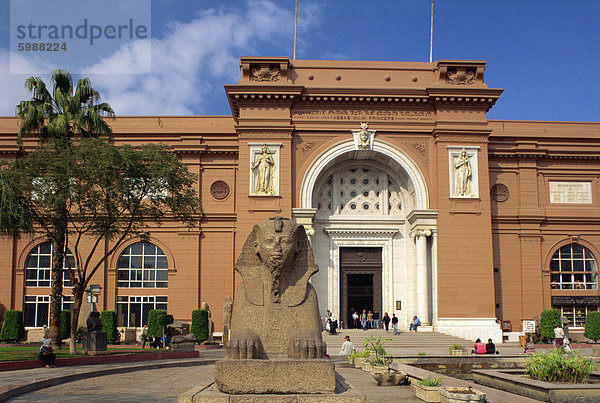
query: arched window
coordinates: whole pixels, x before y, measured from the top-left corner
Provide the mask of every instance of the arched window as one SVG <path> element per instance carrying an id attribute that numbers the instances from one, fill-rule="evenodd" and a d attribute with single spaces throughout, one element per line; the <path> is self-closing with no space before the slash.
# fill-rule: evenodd
<path id="1" fill-rule="evenodd" d="M 52 266 L 53 246 L 52 242 L 45 242 L 34 247 L 27 257 L 26 262 L 26 286 L 31 287 L 49 287 L 52 279 Z M 72 286 L 68 274 L 65 270 L 63 273 L 63 286 Z M 72 268 L 75 267 L 74 257 L 68 249 L 66 256 Z M 66 259 L 62 267 L 67 268 L 68 264 Z"/>
<path id="2" fill-rule="evenodd" d="M 586 248 L 578 244 L 573 243 L 562 247 L 556 251 L 552 257 L 550 264 L 551 276 L 551 289 L 572 289 L 576 290 L 581 289 L 597 289 L 597 264 L 591 252 Z"/>
<path id="3" fill-rule="evenodd" d="M 167 258 L 161 249 L 152 243 L 144 242 L 138 242 L 127 247 L 119 257 L 117 265 L 118 273 L 117 287 L 124 288 L 168 288 L 168 270 Z"/>

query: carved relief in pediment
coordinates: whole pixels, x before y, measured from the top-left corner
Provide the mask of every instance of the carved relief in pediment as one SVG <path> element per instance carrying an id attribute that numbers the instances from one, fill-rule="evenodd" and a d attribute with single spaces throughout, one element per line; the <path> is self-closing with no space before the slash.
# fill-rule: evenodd
<path id="1" fill-rule="evenodd" d="M 272 82 L 280 80 L 280 67 L 276 65 L 258 64 L 252 64 L 250 70 L 250 81 L 257 81 L 261 82 L 268 81 Z"/>

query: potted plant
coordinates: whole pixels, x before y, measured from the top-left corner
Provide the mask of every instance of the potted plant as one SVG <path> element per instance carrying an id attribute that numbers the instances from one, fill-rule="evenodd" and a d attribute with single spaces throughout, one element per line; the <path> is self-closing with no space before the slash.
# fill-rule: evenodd
<path id="1" fill-rule="evenodd" d="M 386 362 L 383 358 L 387 356 L 384 346 L 383 346 L 385 342 L 392 339 L 382 339 L 382 337 L 375 338 L 372 334 L 370 337 L 365 339 L 363 344 L 366 352 L 369 352 L 370 356 L 366 360 L 366 361 L 363 365 L 362 369 L 369 372 L 373 372 L 376 367 L 378 372 L 385 372 L 386 368 Z"/>
<path id="2" fill-rule="evenodd" d="M 486 394 L 469 386 L 470 387 L 445 387 L 440 390 L 441 403 L 448 403 L 479 402 L 484 402 L 486 398 Z"/>
<path id="3" fill-rule="evenodd" d="M 359 368 L 360 369 L 367 358 L 370 357 L 370 352 L 365 350 L 366 351 L 360 352 L 356 352 L 356 355 L 353 360 L 354 360 L 354 364 L 355 368 Z"/>
<path id="4" fill-rule="evenodd" d="M 416 382 L 411 382 L 411 386 L 412 386 L 415 392 L 416 397 L 424 401 L 433 403 L 441 401 L 440 391 L 442 388 L 442 379 L 435 377 L 428 377 L 420 380 Z"/>
<path id="5" fill-rule="evenodd" d="M 449 347 L 449 354 L 454 356 L 455 355 L 464 355 L 465 349 L 465 347 L 459 344 L 453 344 L 453 345 Z"/>
<path id="6" fill-rule="evenodd" d="M 407 374 L 401 371 L 391 368 L 391 366 L 393 359 L 391 355 L 385 355 L 382 359 L 382 365 L 376 365 L 371 375 L 377 382 L 379 386 L 394 386 L 407 383 L 408 378 Z"/>

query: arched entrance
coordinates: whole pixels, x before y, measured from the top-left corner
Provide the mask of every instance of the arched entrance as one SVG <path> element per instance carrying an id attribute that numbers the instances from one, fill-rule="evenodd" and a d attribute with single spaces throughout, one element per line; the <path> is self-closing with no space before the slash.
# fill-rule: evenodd
<path id="1" fill-rule="evenodd" d="M 341 320 L 347 323 L 348 310 L 355 307 L 348 306 L 350 281 L 358 288 L 362 277 L 364 287 L 374 287 L 372 308 L 380 307 L 380 312 L 396 313 L 402 326 L 415 314 L 419 314 L 424 324 L 429 324 L 437 315 L 435 300 L 435 254 L 436 212 L 428 210 L 429 197 L 423 176 L 414 162 L 400 149 L 375 139 L 372 150 L 356 150 L 352 141 L 340 143 L 323 152 L 313 163 L 305 175 L 301 190 L 301 208 L 293 209 L 297 222 L 304 224 L 312 235 L 312 246 L 320 272 L 313 277 L 312 282 L 317 291 L 322 312 L 330 308 Z M 360 249 L 379 256 L 379 268 L 358 263 L 347 271 L 344 255 Z M 366 281 L 365 275 L 371 275 L 372 281 Z"/>

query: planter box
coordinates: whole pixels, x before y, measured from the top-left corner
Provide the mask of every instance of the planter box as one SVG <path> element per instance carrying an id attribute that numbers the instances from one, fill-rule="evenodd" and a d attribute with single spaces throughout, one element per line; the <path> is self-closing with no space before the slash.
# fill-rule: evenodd
<path id="1" fill-rule="evenodd" d="M 426 402 L 436 403 L 441 401 L 440 391 L 442 388 L 441 386 L 435 387 L 423 386 L 418 384 L 418 382 L 413 380 L 415 382 L 411 382 L 411 386 L 412 386 L 415 392 L 416 397 Z"/>
<path id="2" fill-rule="evenodd" d="M 364 361 L 362 364 L 362 370 L 368 372 L 373 372 L 373 366 L 368 362 Z"/>
<path id="3" fill-rule="evenodd" d="M 454 350 L 449 350 L 449 354 L 453 356 L 460 356 L 465 355 L 465 349 L 452 349 Z"/>
<path id="4" fill-rule="evenodd" d="M 440 390 L 441 403 L 461 403 L 468 402 L 466 403 L 484 402 L 486 398 L 486 394 L 480 391 L 471 388 L 461 387 L 445 387 Z M 468 393 L 462 393 L 464 392 L 470 392 Z"/>
<path id="5" fill-rule="evenodd" d="M 373 366 L 372 373 L 378 373 L 383 374 L 388 373 L 388 368 L 384 366 Z"/>
<path id="6" fill-rule="evenodd" d="M 362 368 L 362 364 L 365 362 L 365 358 L 363 357 L 358 357 L 354 359 L 354 364 L 355 368 L 359 368 L 360 369 Z"/>

